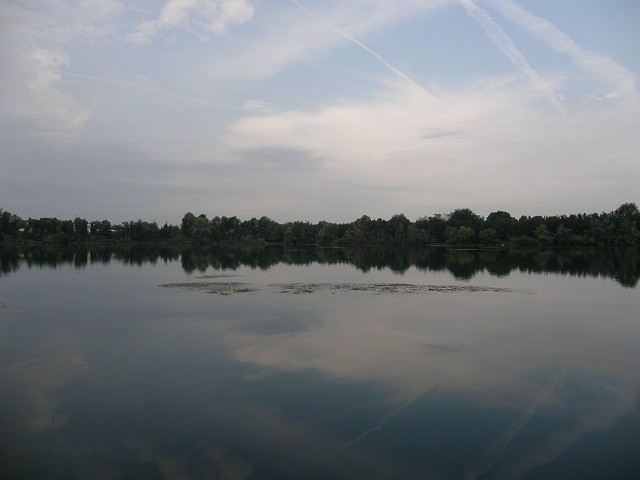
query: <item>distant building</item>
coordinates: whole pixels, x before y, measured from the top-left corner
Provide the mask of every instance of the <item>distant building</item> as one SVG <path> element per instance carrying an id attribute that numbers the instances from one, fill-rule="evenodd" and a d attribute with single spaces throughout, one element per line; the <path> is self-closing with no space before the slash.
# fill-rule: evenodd
<path id="1" fill-rule="evenodd" d="M 437 213 L 433 215 L 436 218 L 447 221 L 450 219 L 451 215 L 451 213 Z"/>

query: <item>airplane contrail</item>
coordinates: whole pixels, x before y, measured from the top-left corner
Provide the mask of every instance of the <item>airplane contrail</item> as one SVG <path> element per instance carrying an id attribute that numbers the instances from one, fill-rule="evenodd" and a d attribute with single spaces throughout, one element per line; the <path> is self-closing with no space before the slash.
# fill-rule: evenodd
<path id="1" fill-rule="evenodd" d="M 381 429 L 390 419 L 398 414 L 418 400 L 426 393 L 426 389 L 414 397 L 399 406 L 380 420 L 376 425 L 361 434 L 357 437 L 352 440 L 341 446 L 341 449 L 345 449 L 354 445 L 370 434 Z"/>
<path id="2" fill-rule="evenodd" d="M 160 89 L 148 86 L 143 84 L 124 80 L 109 78 L 94 76 L 66 70 L 60 70 L 59 73 L 64 76 L 86 79 L 109 84 L 121 86 L 138 90 L 153 94 L 160 95 L 183 101 L 187 101 L 224 108 L 236 110 L 241 110 L 241 107 L 214 101 L 203 98 L 173 93 Z"/>
<path id="3" fill-rule="evenodd" d="M 534 15 L 513 2 L 501 0 L 494 0 L 492 3 L 505 18 L 517 24 L 531 35 L 545 43 L 553 49 L 561 53 L 569 55 L 578 66 L 594 73 L 603 80 L 611 84 L 617 91 L 629 98 L 638 98 L 638 93 L 636 89 L 636 79 L 632 72 L 619 64 L 612 58 L 606 55 L 591 51 L 577 44 L 574 40 L 548 20 Z"/>
<path id="4" fill-rule="evenodd" d="M 492 442 L 483 456 L 471 466 L 464 476 L 464 480 L 474 480 L 484 474 L 502 458 L 510 445 L 541 407 L 545 406 L 553 396 L 566 370 L 563 368 L 555 374 L 545 386 L 536 392 L 530 402 L 515 420 L 510 423 Z"/>
<path id="5" fill-rule="evenodd" d="M 481 25 L 487 35 L 498 49 L 502 51 L 513 65 L 526 75 L 554 109 L 561 113 L 565 113 L 564 109 L 556 97 L 553 91 L 546 81 L 534 70 L 507 34 L 486 11 L 477 6 L 472 0 L 460 0 L 468 15 Z"/>
<path id="6" fill-rule="evenodd" d="M 437 98 L 437 96 L 427 90 L 386 60 L 380 55 L 365 44 L 341 30 L 331 25 L 324 21 L 318 20 L 324 25 L 335 33 L 339 35 L 358 46 L 373 56 L 387 67 L 391 71 L 415 87 L 419 89 L 429 96 Z M 301 4 L 296 0 L 289 0 L 295 5 L 306 12 L 311 13 L 308 8 Z"/>

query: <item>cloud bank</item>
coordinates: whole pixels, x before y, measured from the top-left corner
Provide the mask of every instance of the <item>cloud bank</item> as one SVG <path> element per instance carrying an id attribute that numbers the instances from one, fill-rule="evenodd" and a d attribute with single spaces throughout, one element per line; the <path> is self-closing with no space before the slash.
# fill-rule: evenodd
<path id="1" fill-rule="evenodd" d="M 402 212 L 413 218 L 467 206 L 485 215 L 498 208 L 518 215 L 611 210 L 638 197 L 640 180 L 638 127 L 640 123 L 635 64 L 626 45 L 616 45 L 602 20 L 608 8 L 582 12 L 594 39 L 607 37 L 613 51 L 604 52 L 575 40 L 562 27 L 576 27 L 565 19 L 560 25 L 509 0 L 352 1 L 256 3 L 245 0 L 133 2 L 111 0 L 15 3 L 0 1 L 2 84 L 0 115 L 3 158 L 3 208 L 25 216 L 101 216 L 115 221 L 150 215 L 159 221 L 177 222 L 185 211 L 200 210 L 211 214 L 268 215 L 278 220 L 296 219 L 350 221 L 364 214 L 386 217 Z M 97 165 L 103 176 L 74 177 L 78 165 Z M 571 18 L 571 5 L 544 4 L 561 19 Z M 121 188 L 122 179 L 130 179 L 127 200 L 105 200 Z M 38 200 L 45 191 L 54 202 Z"/>

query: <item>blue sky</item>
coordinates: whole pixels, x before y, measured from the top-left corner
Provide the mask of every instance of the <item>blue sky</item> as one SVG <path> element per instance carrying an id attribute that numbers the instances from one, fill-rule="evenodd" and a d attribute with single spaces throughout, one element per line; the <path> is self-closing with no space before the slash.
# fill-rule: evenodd
<path id="1" fill-rule="evenodd" d="M 499 209 L 522 215 L 611 211 L 626 201 L 638 202 L 640 190 L 640 98 L 638 94 L 640 2 L 633 0 L 325 0 L 177 0 L 128 2 L 123 0 L 0 0 L 0 207 L 22 216 L 124 220 L 140 219 L 178 223 L 185 212 L 249 217 L 266 215 L 278 221 L 305 220 L 351 221 L 362 215 L 387 218 L 398 212 L 414 219 L 467 206 L 482 216 Z"/>

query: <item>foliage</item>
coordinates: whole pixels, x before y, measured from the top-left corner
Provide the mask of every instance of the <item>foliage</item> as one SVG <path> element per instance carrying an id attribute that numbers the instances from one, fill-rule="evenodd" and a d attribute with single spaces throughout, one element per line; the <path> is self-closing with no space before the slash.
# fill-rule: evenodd
<path id="1" fill-rule="evenodd" d="M 610 213 L 576 214 L 553 216 L 522 216 L 518 219 L 501 210 L 490 213 L 486 219 L 467 208 L 459 209 L 448 215 L 437 214 L 429 217 L 422 217 L 412 223 L 404 214 L 393 215 L 389 220 L 369 218 L 366 214 L 351 223 L 339 224 L 323 221 L 314 224 L 307 221 L 295 221 L 281 224 L 265 216 L 244 221 L 235 216 L 216 216 L 209 220 L 206 214 L 195 215 L 191 212 L 185 213 L 179 226 L 166 224 L 160 229 L 156 223 L 138 220 L 113 225 L 107 220 L 88 221 L 79 217 L 69 220 L 60 220 L 56 218 L 22 219 L 16 215 L 0 209 L 0 241 L 43 243 L 59 245 L 93 243 L 154 243 L 161 242 L 203 244 L 272 244 L 299 245 L 311 244 L 324 245 L 382 245 L 389 246 L 440 245 L 534 246 L 640 246 L 640 212 L 635 203 L 625 203 Z"/>

